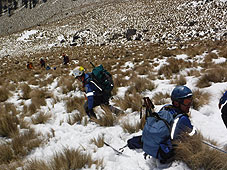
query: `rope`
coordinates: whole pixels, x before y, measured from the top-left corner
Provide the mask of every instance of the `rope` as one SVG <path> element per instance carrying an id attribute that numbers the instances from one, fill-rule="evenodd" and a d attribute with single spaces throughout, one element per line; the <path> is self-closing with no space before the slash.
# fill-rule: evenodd
<path id="1" fill-rule="evenodd" d="M 227 151 L 225 151 L 207 142 L 203 140 L 202 143 L 207 145 L 217 150 L 226 154 L 227 154 Z"/>

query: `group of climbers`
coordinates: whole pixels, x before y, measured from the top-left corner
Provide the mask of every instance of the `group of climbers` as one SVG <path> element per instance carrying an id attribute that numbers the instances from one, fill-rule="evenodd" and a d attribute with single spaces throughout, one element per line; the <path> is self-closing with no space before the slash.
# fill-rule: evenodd
<path id="1" fill-rule="evenodd" d="M 158 167 L 162 168 L 170 166 L 174 156 L 174 148 L 172 145 L 172 141 L 177 140 L 185 140 L 182 138 L 183 134 L 188 134 L 190 137 L 198 133 L 195 128 L 192 124 L 189 117 L 189 111 L 192 105 L 193 101 L 193 94 L 191 90 L 186 86 L 177 86 L 172 90 L 171 96 L 172 104 L 169 104 L 162 107 L 159 112 L 155 113 L 150 113 L 154 116 L 148 116 L 143 131 L 141 138 L 142 148 L 146 155 L 152 156 L 156 161 Z M 93 108 L 102 104 L 110 107 L 109 102 L 111 95 L 104 92 L 93 80 L 92 73 L 85 73 L 85 69 L 82 67 L 77 67 L 73 72 L 76 79 L 82 82 L 86 94 L 87 100 L 84 105 L 84 108 L 88 116 L 93 119 L 98 119 L 94 112 Z M 220 100 L 219 104 L 219 108 L 221 108 L 222 118 L 227 128 L 227 91 L 226 91 Z M 161 141 L 156 142 L 161 139 L 155 139 L 155 135 L 150 135 L 153 133 L 155 134 L 154 122 L 158 122 L 157 127 L 158 128 L 165 126 L 167 127 L 166 134 L 167 134 L 166 138 Z"/>
<path id="2" fill-rule="evenodd" d="M 50 70 L 52 68 L 48 65 L 46 65 L 46 63 L 45 59 L 41 57 L 39 63 L 40 63 L 40 67 L 46 69 L 46 70 Z M 69 58 L 64 52 L 61 57 L 62 57 L 62 61 L 63 65 L 68 65 L 69 61 Z M 27 69 L 30 69 L 28 70 L 33 69 L 34 69 L 33 63 L 29 61 L 27 63 Z M 56 67 L 53 67 L 54 70 L 56 70 Z"/>
<path id="3" fill-rule="evenodd" d="M 174 156 L 174 146 L 172 145 L 172 141 L 179 140 L 185 140 L 181 137 L 185 134 L 192 136 L 196 134 L 196 129 L 192 124 L 188 115 L 193 102 L 193 94 L 191 90 L 186 86 L 176 86 L 172 91 L 171 95 L 171 99 L 172 103 L 164 106 L 157 112 L 150 112 L 150 115 L 148 115 L 141 137 L 142 148 L 146 155 L 150 155 L 156 162 L 157 166 L 162 168 L 170 166 Z M 90 72 L 86 73 L 84 68 L 81 65 L 73 70 L 73 74 L 77 80 L 81 82 L 84 88 L 86 95 L 86 100 L 84 104 L 84 109 L 90 119 L 97 119 L 97 116 L 93 109 L 97 106 L 107 106 L 113 112 L 117 114 L 124 112 L 108 104 L 111 97 L 111 91 L 113 88 L 113 82 L 111 74 L 104 69 L 102 65 L 96 67 Z M 221 109 L 222 117 L 224 123 L 227 129 L 227 90 L 220 99 L 219 104 L 219 108 Z M 70 62 L 68 56 L 63 53 L 62 55 L 63 59 L 63 64 L 66 65 Z M 41 68 L 46 68 L 46 64 L 45 60 L 41 57 L 40 62 Z M 27 68 L 32 70 L 33 66 L 32 63 L 28 61 Z M 158 132 L 164 134 L 154 135 L 161 127 L 163 131 Z"/>

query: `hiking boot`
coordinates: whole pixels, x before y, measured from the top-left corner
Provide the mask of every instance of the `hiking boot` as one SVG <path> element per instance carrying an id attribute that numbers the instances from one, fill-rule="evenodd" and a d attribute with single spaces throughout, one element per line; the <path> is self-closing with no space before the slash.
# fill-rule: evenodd
<path id="1" fill-rule="evenodd" d="M 97 119 L 97 117 L 93 110 L 93 109 L 89 111 L 87 112 L 89 113 L 87 113 L 90 118 L 94 118 Z"/>

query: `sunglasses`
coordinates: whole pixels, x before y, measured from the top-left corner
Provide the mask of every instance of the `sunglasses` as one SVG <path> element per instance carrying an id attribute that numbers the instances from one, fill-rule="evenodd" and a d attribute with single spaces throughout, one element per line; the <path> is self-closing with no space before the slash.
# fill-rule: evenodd
<path id="1" fill-rule="evenodd" d="M 182 99 L 181 105 L 182 104 L 185 106 L 191 106 L 192 104 L 192 100 L 193 100 L 191 96 L 190 98 L 188 98 Z"/>

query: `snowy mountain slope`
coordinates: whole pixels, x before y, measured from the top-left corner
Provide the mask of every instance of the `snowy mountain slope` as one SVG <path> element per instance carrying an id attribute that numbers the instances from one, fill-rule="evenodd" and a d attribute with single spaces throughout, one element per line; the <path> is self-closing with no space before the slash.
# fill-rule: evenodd
<path id="1" fill-rule="evenodd" d="M 225 67 L 226 57 L 218 47 L 211 47 L 207 46 L 204 53 L 192 56 L 184 53 L 171 55 L 158 55 L 146 50 L 153 45 L 157 48 L 164 47 L 169 50 L 182 47 L 179 51 L 187 47 L 187 43 L 201 43 L 207 40 L 222 42 L 218 45 L 225 49 L 226 31 L 226 1 L 178 1 L 128 1 L 116 3 L 110 3 L 82 13 L 48 25 L 43 25 L 8 36 L 1 37 L 0 45 L 1 69 L 2 77 L 7 76 L 1 80 L 1 87 L 3 80 L 10 85 L 11 83 L 16 84 L 11 76 L 15 75 L 19 77 L 24 72 L 29 76 L 24 63 L 17 69 L 16 61 L 24 60 L 25 62 L 30 58 L 36 63 L 32 78 L 42 82 L 53 76 L 53 81 L 44 87 L 35 83 L 31 84 L 26 78 L 17 83 L 18 87 L 5 103 L 13 103 L 19 111 L 18 117 L 22 117 L 38 132 L 45 136 L 47 140 L 43 145 L 33 150 L 25 157 L 24 161 L 32 159 L 50 161 L 55 154 L 65 148 L 72 149 L 80 149 L 85 153 L 90 153 L 94 159 L 103 159 L 103 169 L 108 170 L 116 169 L 118 170 L 157 169 L 152 159 L 145 160 L 141 150 L 131 150 L 126 148 L 122 155 L 117 155 L 109 146 L 98 147 L 90 140 L 99 136 L 103 136 L 106 142 L 117 149 L 125 145 L 130 137 L 143 133 L 141 131 L 131 134 L 123 130 L 120 123 L 127 121 L 135 125 L 139 120 L 139 111 L 132 111 L 132 107 L 125 110 L 126 116 L 112 126 L 108 127 L 101 126 L 94 122 L 85 123 L 88 117 L 84 116 L 82 123 L 69 124 L 69 118 L 79 113 L 78 109 L 67 113 L 67 101 L 74 97 L 83 97 L 83 93 L 78 88 L 79 82 L 72 83 L 76 88 L 67 93 L 63 92 L 64 86 L 59 85 L 63 76 L 67 78 L 73 68 L 80 64 L 88 65 L 90 60 L 100 63 L 108 64 L 115 78 L 124 79 L 130 82 L 130 77 L 148 77 L 152 74 L 156 75 L 155 79 L 150 79 L 157 87 L 153 90 L 145 90 L 140 93 L 141 96 L 148 96 L 152 99 L 157 92 L 170 93 L 176 84 L 171 82 L 174 76 L 169 79 L 162 75 L 157 76 L 160 68 L 168 63 L 168 58 L 182 59 L 182 61 L 191 61 L 195 66 L 191 68 L 184 68 L 176 73 L 184 76 L 187 81 L 186 85 L 194 91 L 198 89 L 211 95 L 209 103 L 196 110 L 191 108 L 191 119 L 196 128 L 206 137 L 217 141 L 218 147 L 222 148 L 226 143 L 226 129 L 221 119 L 221 114 L 217 104 L 220 97 L 226 89 L 227 83 L 223 82 L 212 83 L 209 87 L 201 88 L 195 87 L 198 80 L 207 70 L 216 66 Z M 20 98 L 22 92 L 19 85 L 27 82 L 34 89 L 45 89 L 54 96 L 46 99 L 46 105 L 37 110 L 33 115 L 24 115 L 24 106 L 28 106 L 32 103 L 32 99 L 25 100 Z M 57 72 L 48 72 L 38 67 L 39 58 L 44 56 L 50 61 L 57 65 Z M 62 66 L 58 57 L 63 50 L 69 52 L 73 63 L 68 67 Z M 37 117 L 41 113 L 51 114 L 51 118 L 44 124 L 34 124 L 32 119 Z M 117 89 L 114 98 L 122 98 L 129 87 L 125 84 Z M 168 170 L 189 169 L 184 163 L 175 161 Z M 117 45 L 116 51 L 129 50 L 123 54 L 115 56 L 117 60 L 110 61 L 114 56 L 108 56 L 108 51 L 113 52 Z M 211 66 L 205 67 L 205 59 L 210 53 L 218 55 L 211 59 Z M 105 55 L 88 56 L 94 54 L 96 49 L 101 49 Z M 139 66 L 147 69 L 144 75 L 135 69 Z M 189 70 L 199 71 L 201 76 L 189 75 Z M 103 111 L 99 106 L 96 110 L 98 117 L 102 116 Z M 90 168 L 86 167 L 82 169 L 97 169 L 93 164 Z M 9 139 L 0 137 L 2 143 Z M 156 105 L 156 110 L 160 109 L 162 105 Z M 134 47 L 136 51 L 130 51 L 130 47 Z M 113 99 L 110 104 L 116 105 Z M 127 75 L 128 70 L 134 72 Z M 171 101 L 167 96 L 167 103 Z M 28 56 L 25 60 L 23 56 Z M 20 128 L 21 133 L 24 128 Z"/>

